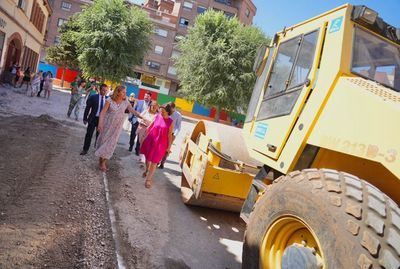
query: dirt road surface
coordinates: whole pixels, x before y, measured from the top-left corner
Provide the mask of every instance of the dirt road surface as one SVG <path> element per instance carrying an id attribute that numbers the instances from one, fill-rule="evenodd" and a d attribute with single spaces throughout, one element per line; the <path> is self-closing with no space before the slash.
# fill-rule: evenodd
<path id="1" fill-rule="evenodd" d="M 193 121 L 187 119 L 183 122 L 182 131 L 172 147 L 173 151 L 163 170 L 157 170 L 152 190 L 145 189 L 142 175 L 143 171 L 139 166 L 136 156 L 128 151 L 128 130 L 123 132 L 114 155 L 110 162 L 110 171 L 104 174 L 97 170 L 93 148 L 86 157 L 78 155 L 82 146 L 85 129 L 84 124 L 66 118 L 66 111 L 69 101 L 69 92 L 54 89 L 50 100 L 26 96 L 18 89 L 0 86 L 0 268 L 194 268 L 240 268 L 242 241 L 245 226 L 237 214 L 202 208 L 187 207 L 180 201 L 180 169 L 178 165 L 178 155 L 183 136 L 193 128 Z M 109 202 L 106 198 L 105 182 L 109 190 Z M 112 228 L 112 222 L 114 215 L 116 220 Z"/>

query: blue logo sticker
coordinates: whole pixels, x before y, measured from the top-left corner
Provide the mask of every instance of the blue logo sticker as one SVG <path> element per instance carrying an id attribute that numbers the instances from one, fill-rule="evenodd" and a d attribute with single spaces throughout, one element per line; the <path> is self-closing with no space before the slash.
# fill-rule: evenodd
<path id="1" fill-rule="evenodd" d="M 329 30 L 329 33 L 333 33 L 339 31 L 341 28 L 343 20 L 343 16 L 340 17 L 332 20 L 331 23 Z"/>
<path id="2" fill-rule="evenodd" d="M 255 130 L 255 137 L 262 139 L 264 138 L 268 130 L 268 124 L 262 123 L 258 123 Z"/>

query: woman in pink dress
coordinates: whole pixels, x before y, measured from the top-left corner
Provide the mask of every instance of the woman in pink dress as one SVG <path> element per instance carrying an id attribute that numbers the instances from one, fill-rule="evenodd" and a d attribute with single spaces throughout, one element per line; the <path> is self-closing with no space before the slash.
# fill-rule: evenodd
<path id="1" fill-rule="evenodd" d="M 125 117 L 125 110 L 127 109 L 138 118 L 141 118 L 140 114 L 132 108 L 131 104 L 126 98 L 126 86 L 118 86 L 114 91 L 111 97 L 106 100 L 104 107 L 101 111 L 99 118 L 98 130 L 100 134 L 99 135 L 96 145 L 96 149 L 95 156 L 99 157 L 99 162 L 100 170 L 105 171 L 107 170 L 107 160 L 111 158 L 113 154 L 115 149 L 122 130 L 123 124 Z"/>
<path id="2" fill-rule="evenodd" d="M 140 153 L 144 154 L 146 161 L 146 172 L 144 172 L 143 176 L 146 177 L 145 186 L 146 188 L 150 188 L 152 184 L 153 176 L 157 166 L 164 156 L 170 149 L 172 141 L 173 123 L 172 119 L 168 116 L 172 113 L 170 104 L 160 106 L 159 112 L 154 120 L 148 128 L 144 139 L 140 149 Z"/>

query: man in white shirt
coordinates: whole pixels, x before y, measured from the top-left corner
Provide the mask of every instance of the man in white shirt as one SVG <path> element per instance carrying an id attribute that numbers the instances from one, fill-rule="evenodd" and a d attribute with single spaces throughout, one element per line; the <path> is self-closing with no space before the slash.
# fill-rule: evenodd
<path id="1" fill-rule="evenodd" d="M 83 118 L 83 122 L 85 125 L 88 124 L 86 133 L 85 138 L 83 149 L 80 155 L 86 155 L 90 147 L 91 142 L 94 131 L 97 128 L 99 119 L 99 115 L 105 104 L 108 88 L 106 84 L 102 84 L 100 88 L 100 93 L 90 96 L 87 100 Z M 97 142 L 98 133 L 96 130 L 96 140 Z"/>
<path id="2" fill-rule="evenodd" d="M 172 112 L 170 116 L 170 117 L 173 121 L 173 125 L 174 127 L 173 131 L 172 142 L 170 143 L 174 143 L 173 142 L 179 133 L 181 129 L 182 116 L 181 113 L 176 110 L 176 106 L 174 102 L 172 102 L 170 103 Z M 159 165 L 159 168 L 162 169 L 164 168 L 164 164 L 169 154 L 169 152 L 166 152 L 166 153 Z"/>

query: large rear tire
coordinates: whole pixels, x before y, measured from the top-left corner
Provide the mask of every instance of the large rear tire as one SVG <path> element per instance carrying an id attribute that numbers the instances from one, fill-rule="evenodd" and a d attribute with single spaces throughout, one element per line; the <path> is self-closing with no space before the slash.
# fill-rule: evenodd
<path id="1" fill-rule="evenodd" d="M 282 268 L 282 264 L 286 264 L 286 268 L 312 268 L 336 269 L 375 268 L 396 269 L 400 268 L 400 210 L 397 204 L 379 190 L 370 184 L 350 174 L 329 170 L 308 169 L 303 171 L 296 171 L 281 177 L 268 187 L 265 193 L 257 203 L 251 215 L 245 234 L 243 250 L 243 268 L 262 268 L 277 269 Z M 306 253 L 313 253 L 315 260 L 311 257 Z M 301 266 L 294 265 L 302 259 Z M 300 239 L 304 236 L 310 238 L 306 240 Z M 307 267 L 308 261 L 313 265 Z"/>

